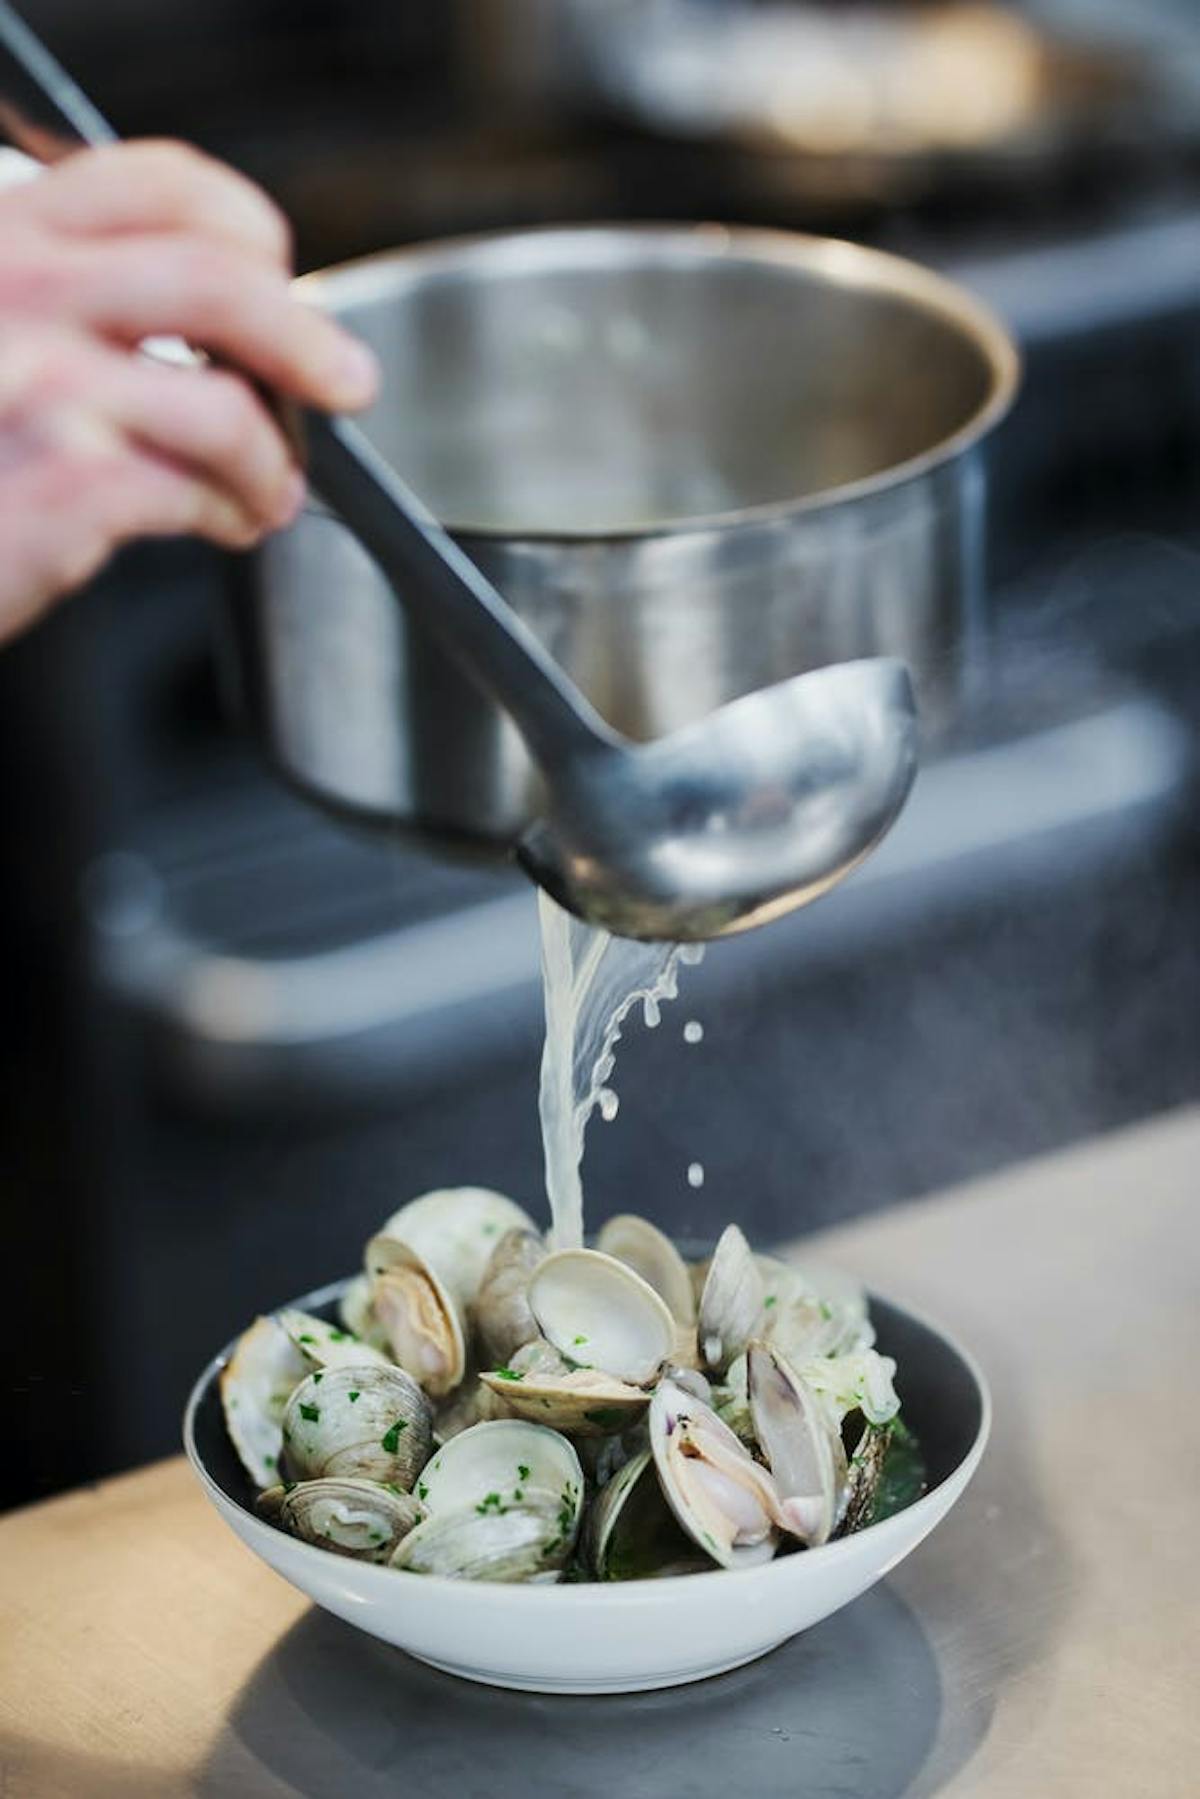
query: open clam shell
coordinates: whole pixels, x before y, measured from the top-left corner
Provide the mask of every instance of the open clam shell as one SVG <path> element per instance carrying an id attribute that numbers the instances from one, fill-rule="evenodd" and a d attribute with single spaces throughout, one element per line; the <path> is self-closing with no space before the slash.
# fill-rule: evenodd
<path id="1" fill-rule="evenodd" d="M 770 1473 L 758 1464 L 711 1408 L 670 1381 L 662 1381 L 655 1391 L 650 1407 L 650 1443 L 662 1490 L 682 1529 L 711 1558 L 726 1568 L 770 1560 L 775 1548 L 778 1495 Z"/>
<path id="2" fill-rule="evenodd" d="M 326 1369 L 341 1366 L 360 1367 L 367 1364 L 390 1366 L 393 1360 L 382 1351 L 346 1329 L 302 1310 L 288 1308 L 274 1315 L 308 1365 Z"/>
<path id="3" fill-rule="evenodd" d="M 547 1256 L 534 1271 L 528 1289 L 529 1304 L 543 1335 L 572 1363 L 596 1369 L 633 1385 L 650 1382 L 675 1349 L 677 1326 L 661 1296 L 626 1264 L 597 1250 L 564 1249 Z"/>
<path id="4" fill-rule="evenodd" d="M 219 1377 L 220 1393 L 228 1434 L 245 1469 L 258 1488 L 269 1488 L 278 1480 L 284 1411 L 293 1389 L 306 1377 L 310 1365 L 275 1317 L 261 1316 L 240 1336 L 234 1351 Z"/>
<path id="5" fill-rule="evenodd" d="M 416 1382 L 398 1366 L 366 1364 L 360 1367 L 313 1371 L 291 1394 L 283 1419 L 286 1470 L 301 1481 L 335 1476 L 388 1482 L 408 1492 L 427 1461 L 432 1447 L 431 1406 Z"/>
<path id="6" fill-rule="evenodd" d="M 382 1234 L 371 1239 L 366 1249 L 366 1265 L 371 1284 L 371 1308 L 387 1337 L 395 1361 L 437 1399 L 446 1396 L 462 1381 L 466 1368 L 466 1335 L 461 1303 L 433 1267 L 411 1245 Z"/>
<path id="7" fill-rule="evenodd" d="M 597 1580 L 630 1580 L 697 1572 L 708 1566 L 708 1558 L 699 1553 L 693 1541 L 681 1528 L 661 1489 L 652 1453 L 647 1449 L 625 1462 L 604 1485 L 590 1511 L 586 1532 L 589 1564 Z"/>
<path id="8" fill-rule="evenodd" d="M 482 1423 L 450 1439 L 437 1451 L 418 1481 L 416 1492 L 430 1516 L 402 1545 L 392 1564 L 412 1571 L 454 1578 L 513 1581 L 553 1577 L 566 1563 L 576 1543 L 584 1505 L 584 1476 L 574 1447 L 555 1431 L 513 1419 Z"/>
<path id="9" fill-rule="evenodd" d="M 388 1358 L 392 1359 L 389 1339 L 376 1318 L 371 1301 L 371 1279 L 365 1272 L 350 1280 L 337 1307 L 343 1327 L 359 1340 L 378 1350 Z"/>
<path id="10" fill-rule="evenodd" d="M 507 1365 L 511 1356 L 538 1335 L 538 1327 L 528 1303 L 528 1288 L 530 1277 L 546 1253 L 541 1237 L 531 1230 L 516 1229 L 506 1231 L 496 1244 L 470 1310 L 478 1338 L 480 1359 L 492 1366 Z"/>
<path id="11" fill-rule="evenodd" d="M 741 1229 L 731 1223 L 721 1235 L 708 1267 L 698 1307 L 698 1339 L 704 1366 L 720 1375 L 763 1329 L 765 1290 L 761 1270 Z"/>
<path id="12" fill-rule="evenodd" d="M 498 1511 L 445 1511 L 428 1517 L 405 1537 L 391 1559 L 391 1565 L 406 1572 L 463 1580 L 508 1583 L 555 1580 L 571 1554 L 576 1534 L 567 1509 L 543 1495 Z"/>
<path id="13" fill-rule="evenodd" d="M 476 1296 L 491 1256 L 501 1236 L 510 1230 L 536 1231 L 533 1219 L 518 1203 L 497 1192 L 476 1186 L 434 1190 L 409 1201 L 389 1218 L 378 1234 L 407 1243 L 453 1294 L 464 1310 Z"/>
<path id="14" fill-rule="evenodd" d="M 612 1218 L 603 1226 L 596 1240 L 596 1248 L 629 1266 L 661 1296 L 678 1324 L 686 1331 L 695 1331 L 696 1304 L 690 1269 L 671 1240 L 647 1219 L 635 1214 L 621 1214 Z"/>
<path id="15" fill-rule="evenodd" d="M 810 1547 L 827 1541 L 834 1529 L 845 1494 L 848 1467 L 837 1417 L 827 1403 L 773 1346 L 754 1343 L 749 1350 L 747 1364 L 749 1402 L 757 1439 L 769 1463 L 779 1496 L 779 1523 Z"/>
<path id="16" fill-rule="evenodd" d="M 584 1439 L 619 1434 L 634 1425 L 648 1408 L 650 1396 L 646 1390 L 590 1369 L 559 1372 L 534 1371 L 527 1374 L 509 1368 L 483 1372 L 479 1378 L 508 1414 Z"/>
<path id="17" fill-rule="evenodd" d="M 424 1517 L 424 1508 L 408 1493 L 396 1492 L 372 1480 L 352 1478 L 322 1478 L 276 1487 L 261 1495 L 257 1507 L 261 1515 L 304 1542 L 356 1559 L 379 1562 L 388 1560 L 405 1537 Z"/>
<path id="18" fill-rule="evenodd" d="M 431 1513 L 481 1509 L 481 1514 L 527 1503 L 535 1493 L 557 1502 L 567 1496 L 576 1524 L 583 1504 L 584 1480 L 578 1457 L 569 1441 L 554 1430 L 513 1418 L 480 1423 L 450 1439 L 438 1449 L 423 1471 L 416 1487 L 418 1497 Z"/>

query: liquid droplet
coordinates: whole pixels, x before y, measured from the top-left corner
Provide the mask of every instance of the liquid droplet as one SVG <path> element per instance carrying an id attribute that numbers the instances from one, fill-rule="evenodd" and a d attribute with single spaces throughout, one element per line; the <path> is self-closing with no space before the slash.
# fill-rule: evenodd
<path id="1" fill-rule="evenodd" d="M 659 1025 L 661 1018 L 661 1012 L 658 1000 L 653 995 L 648 995 L 645 999 L 643 1005 L 644 1020 L 647 1028 L 654 1029 Z"/>
<path id="2" fill-rule="evenodd" d="M 688 1020 L 683 1027 L 683 1037 L 685 1042 L 689 1044 L 698 1044 L 704 1038 L 704 1027 L 698 1020 Z"/>
<path id="3" fill-rule="evenodd" d="M 698 1162 L 691 1162 L 687 1169 L 687 1180 L 690 1187 L 699 1188 L 704 1184 L 705 1174 L 703 1165 Z"/>
<path id="4" fill-rule="evenodd" d="M 598 1092 L 597 1099 L 602 1119 L 606 1122 L 611 1122 L 616 1118 L 619 1108 L 619 1096 L 612 1088 L 603 1087 Z"/>

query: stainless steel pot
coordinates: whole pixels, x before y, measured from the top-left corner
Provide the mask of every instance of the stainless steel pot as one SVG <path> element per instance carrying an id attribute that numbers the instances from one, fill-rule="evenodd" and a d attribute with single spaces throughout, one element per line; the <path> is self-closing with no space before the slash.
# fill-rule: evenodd
<path id="1" fill-rule="evenodd" d="M 545 230 L 390 253 L 304 279 L 300 289 L 362 333 L 382 358 L 386 382 L 367 430 L 612 723 L 636 739 L 658 736 L 743 693 L 816 666 L 883 652 L 910 664 L 932 732 L 952 716 L 979 618 L 981 569 L 981 438 L 1010 404 L 1017 358 L 1004 329 L 965 292 L 913 264 L 844 243 L 752 229 L 602 227 Z M 444 846 L 504 851 L 537 808 L 536 781 L 516 731 L 414 627 L 374 566 L 336 519 L 312 509 L 252 557 L 233 609 L 240 699 L 276 766 L 315 801 L 381 825 L 413 827 Z"/>

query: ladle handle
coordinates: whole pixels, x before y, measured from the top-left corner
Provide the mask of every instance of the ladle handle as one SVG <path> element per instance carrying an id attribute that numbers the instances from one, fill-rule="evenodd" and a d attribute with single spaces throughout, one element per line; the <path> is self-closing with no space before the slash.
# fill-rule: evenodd
<path id="1" fill-rule="evenodd" d="M 314 486 L 340 514 L 390 578 L 407 608 L 471 677 L 511 714 L 536 759 L 552 767 L 577 753 L 620 742 L 530 630 L 356 426 L 346 418 L 311 412 L 304 417 L 309 467 Z"/>
<path id="2" fill-rule="evenodd" d="M 468 674 L 511 715 L 536 759 L 552 767 L 581 752 L 620 741 L 495 589 L 350 421 L 312 411 L 303 414 L 303 443 L 313 484 L 349 525 L 392 580 L 402 601 Z M 117 142 L 116 133 L 69 74 L 6 0 L 0 0 L 0 45 L 5 53 L 0 92 L 0 134 L 41 162 L 53 162 L 81 143 L 94 146 Z M 288 429 L 290 408 L 277 406 Z"/>

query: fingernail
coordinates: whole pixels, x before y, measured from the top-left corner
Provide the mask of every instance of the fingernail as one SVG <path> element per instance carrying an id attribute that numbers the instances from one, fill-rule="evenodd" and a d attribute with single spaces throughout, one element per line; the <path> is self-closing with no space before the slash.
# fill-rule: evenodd
<path id="1" fill-rule="evenodd" d="M 293 523 L 303 507 L 307 494 L 307 483 L 302 472 L 297 469 L 291 472 L 281 493 L 278 509 L 278 529 Z"/>
<path id="2" fill-rule="evenodd" d="M 332 371 L 333 379 L 338 391 L 338 404 L 347 408 L 365 406 L 373 398 L 379 385 L 380 373 L 377 359 L 368 347 L 357 339 L 344 338 Z"/>

